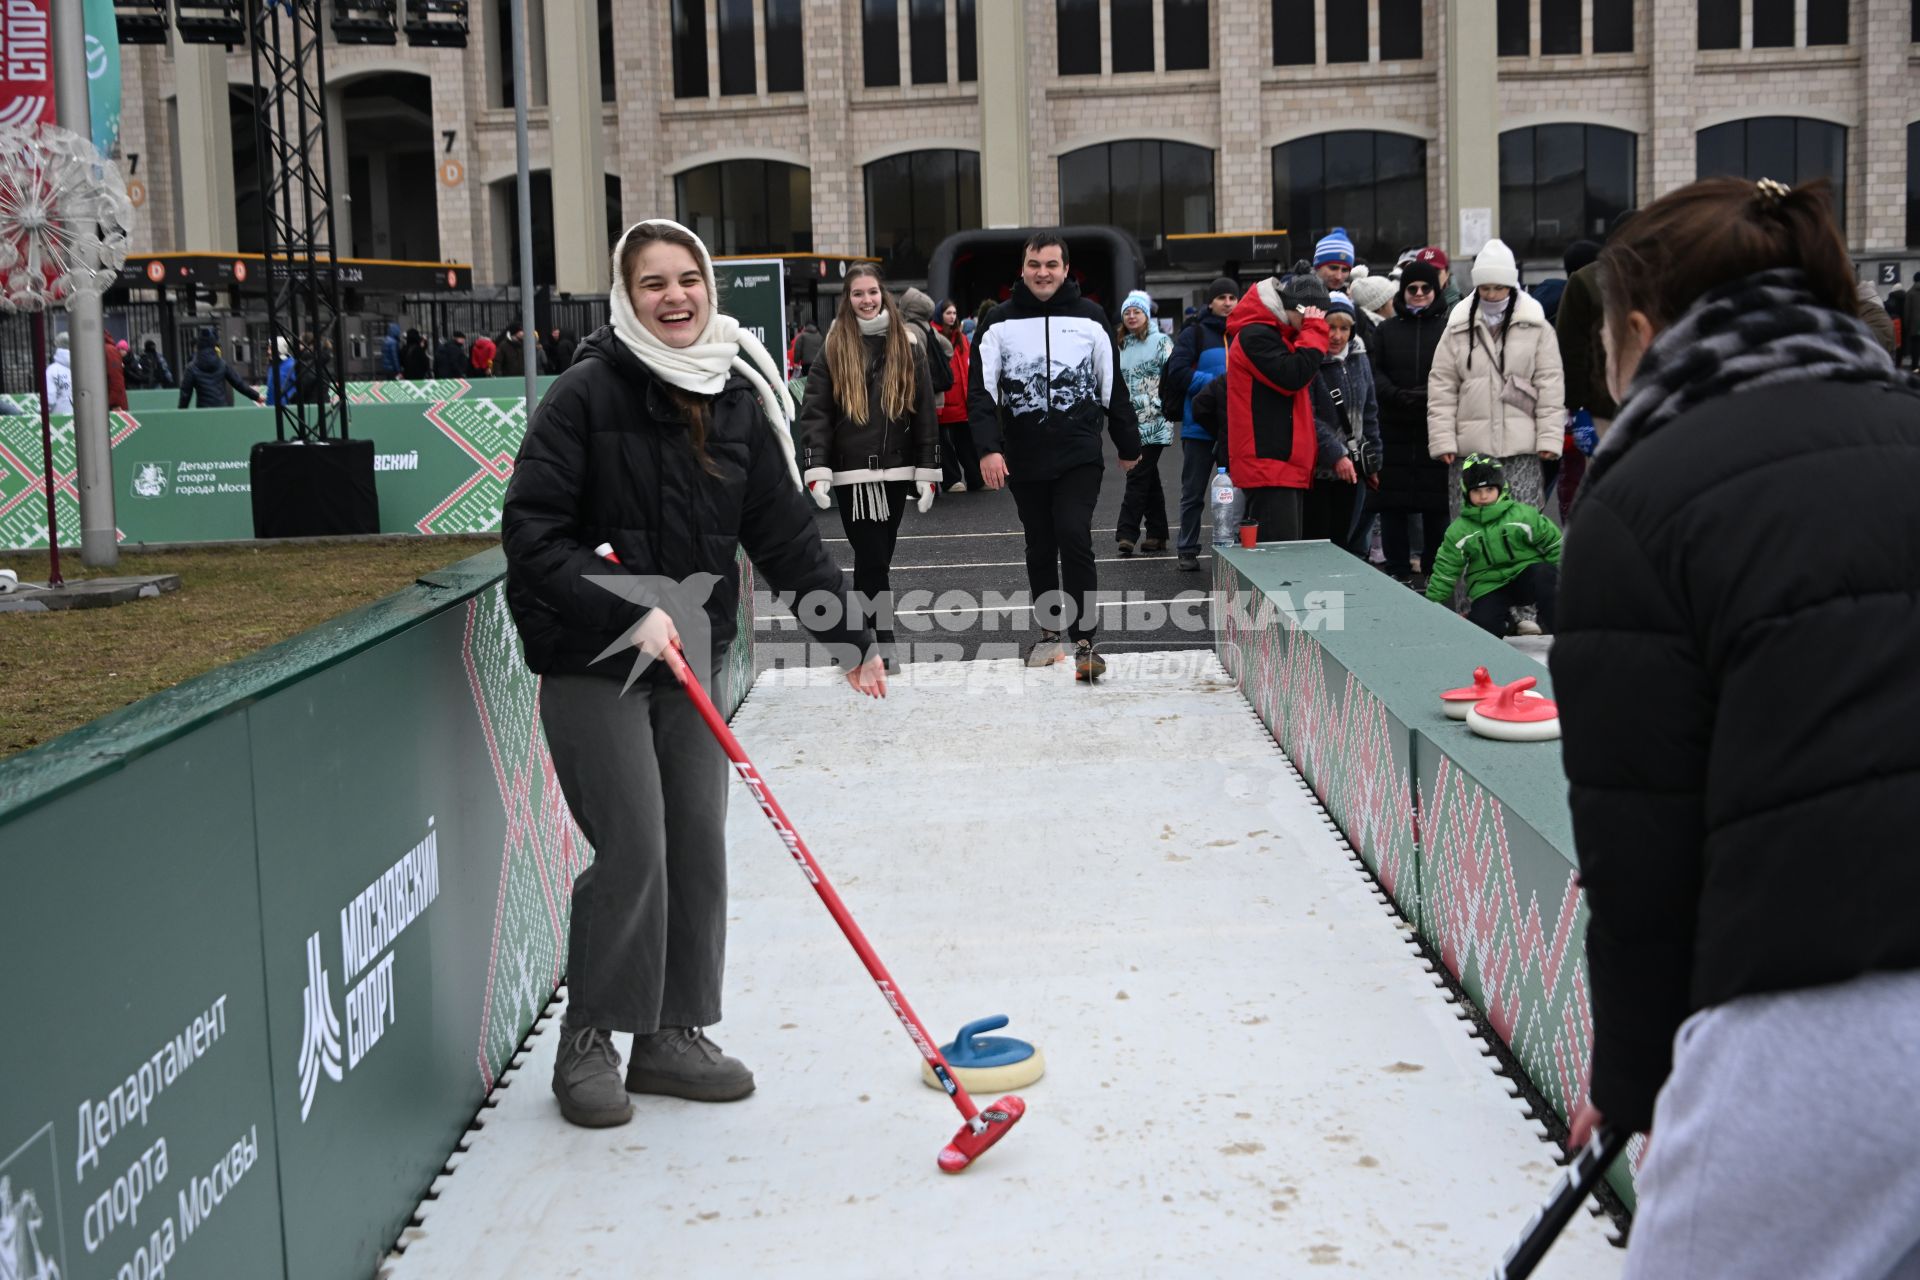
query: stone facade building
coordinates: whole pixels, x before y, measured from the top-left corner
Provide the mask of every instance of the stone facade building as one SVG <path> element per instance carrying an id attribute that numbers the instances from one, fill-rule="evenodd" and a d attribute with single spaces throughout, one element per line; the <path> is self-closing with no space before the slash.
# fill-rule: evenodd
<path id="1" fill-rule="evenodd" d="M 1139 237 L 1154 281 L 1171 293 L 1209 273 L 1165 265 L 1164 234 L 1286 229 L 1297 255 L 1337 223 L 1376 261 L 1408 245 L 1440 243 L 1458 257 L 1490 229 L 1543 275 L 1573 238 L 1597 235 L 1614 214 L 1709 172 L 1836 181 L 1848 242 L 1871 279 L 1883 261 L 1910 275 L 1919 256 L 1920 9 L 1905 0 L 605 0 L 529 0 L 537 274 L 566 291 L 604 292 L 608 237 L 631 219 L 664 212 L 697 227 L 720 252 L 798 251 L 881 256 L 900 280 L 922 276 L 931 245 L 958 227 L 1111 221 Z M 512 278 L 515 149 L 506 0 L 475 0 L 466 50 L 328 45 L 336 210 L 346 255 L 472 262 L 481 284 Z M 139 156 L 138 249 L 222 250 L 257 246 L 257 191 L 247 140 L 249 54 L 178 44 L 127 50 L 123 154 Z"/>

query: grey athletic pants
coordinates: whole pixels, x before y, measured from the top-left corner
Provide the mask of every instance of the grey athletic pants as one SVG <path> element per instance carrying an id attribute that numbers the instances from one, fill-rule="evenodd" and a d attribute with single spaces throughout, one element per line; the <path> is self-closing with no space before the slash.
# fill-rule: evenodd
<path id="1" fill-rule="evenodd" d="M 725 829 L 729 766 L 725 756 L 683 691 L 641 680 L 622 696 L 620 681 L 599 676 L 556 675 L 541 681 L 540 716 L 567 805 L 595 850 L 595 861 L 574 882 L 567 965 L 569 1024 L 645 1034 L 667 1026 L 710 1026 L 720 1021 L 727 903 Z"/>
<path id="2" fill-rule="evenodd" d="M 1869 975 L 1837 985 L 1744 998 L 1699 1012 L 1676 1035 L 1674 1070 L 1657 1098 L 1650 1150 L 1637 1178 L 1638 1204 L 1623 1280 L 1734 1280 L 1917 1280 L 1920 1276 L 1920 1107 L 1914 1106 L 1913 1087 L 1920 1062 L 1920 971 Z"/>

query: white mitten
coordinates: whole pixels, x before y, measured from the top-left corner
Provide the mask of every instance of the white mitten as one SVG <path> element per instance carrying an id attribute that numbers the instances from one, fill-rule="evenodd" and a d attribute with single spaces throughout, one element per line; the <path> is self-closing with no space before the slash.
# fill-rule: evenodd
<path id="1" fill-rule="evenodd" d="M 924 515 L 929 511 L 933 503 L 935 495 L 935 489 L 932 482 L 917 482 L 918 495 L 917 510 Z"/>
<path id="2" fill-rule="evenodd" d="M 827 481 L 815 481 L 808 487 L 816 505 L 821 509 L 828 509 L 831 504 L 831 484 Z"/>

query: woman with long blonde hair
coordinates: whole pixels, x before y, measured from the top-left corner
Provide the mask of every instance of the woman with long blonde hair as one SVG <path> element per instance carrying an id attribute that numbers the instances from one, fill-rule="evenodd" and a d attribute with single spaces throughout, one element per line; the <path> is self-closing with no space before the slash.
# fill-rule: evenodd
<path id="1" fill-rule="evenodd" d="M 845 532 L 854 554 L 853 584 L 856 602 L 877 624 L 878 638 L 891 663 L 892 626 L 889 571 L 906 502 L 915 494 L 920 512 L 929 510 L 941 472 L 937 411 L 926 351 L 913 328 L 904 322 L 877 269 L 864 263 L 849 272 L 836 317 L 808 375 L 807 392 L 800 416 L 798 444 L 803 481 L 821 510 L 838 497 Z"/>

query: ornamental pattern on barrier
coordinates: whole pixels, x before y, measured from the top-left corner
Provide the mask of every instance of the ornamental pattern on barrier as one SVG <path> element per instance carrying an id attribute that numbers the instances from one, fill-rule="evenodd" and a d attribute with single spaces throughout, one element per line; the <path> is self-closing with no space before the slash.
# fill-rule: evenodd
<path id="1" fill-rule="evenodd" d="M 419 532 L 436 534 L 493 532 L 499 530 L 502 503 L 526 425 L 525 405 L 519 400 L 450 400 L 429 405 L 424 414 L 428 421 L 471 458 L 477 469 L 415 524 Z"/>
<path id="2" fill-rule="evenodd" d="M 1431 793 L 1420 797 L 1426 839 L 1427 896 L 1433 908 L 1425 931 L 1436 941 L 1443 963 L 1473 993 L 1492 1026 L 1520 1060 L 1535 1084 L 1566 1116 L 1580 1101 L 1593 1039 L 1584 949 L 1586 906 L 1571 866 L 1549 886 L 1523 887 L 1517 879 L 1508 840 L 1505 805 L 1447 757 L 1440 758 Z"/>
<path id="3" fill-rule="evenodd" d="M 45 548 L 48 543 L 47 513 L 43 480 L 45 470 L 40 423 L 37 414 L 0 416 L 0 546 L 11 548 Z M 71 531 L 71 542 L 77 542 L 80 524 L 76 474 L 77 470 L 74 433 L 71 418 L 58 418 L 52 424 L 56 507 L 60 528 Z"/>
<path id="4" fill-rule="evenodd" d="M 472 391 L 472 384 L 463 377 L 414 381 L 399 379 L 371 382 L 350 382 L 345 385 L 349 404 L 383 404 L 434 403 L 457 401 L 466 398 Z"/>
<path id="5" fill-rule="evenodd" d="M 545 1007 L 563 975 L 572 882 L 591 860 L 591 849 L 568 810 L 538 718 L 539 679 L 527 670 L 501 584 L 468 602 L 463 660 L 505 815 L 494 924 L 476 1062 L 484 1087 L 490 1089 L 531 1023 Z"/>
<path id="6" fill-rule="evenodd" d="M 1416 888 L 1414 815 L 1411 792 L 1404 782 L 1410 767 L 1392 721 L 1384 705 L 1350 672 L 1337 699 L 1327 690 L 1328 661 L 1313 636 L 1277 615 L 1272 626 L 1258 626 L 1258 611 L 1228 610 L 1222 624 L 1226 649 L 1245 697 L 1302 773 L 1315 794 L 1412 924 L 1418 925 L 1420 898 Z M 1234 574 L 1227 589 L 1248 590 L 1248 585 Z"/>
<path id="7" fill-rule="evenodd" d="M 36 396 L 25 395 L 14 397 L 36 411 L 18 415 L 0 415 L 0 547 L 17 550 L 44 549 L 49 545 L 44 480 L 44 456 Z M 78 500 L 76 446 L 71 416 L 55 416 L 50 424 L 54 466 L 56 513 L 65 546 L 79 544 L 81 524 Z M 141 427 L 137 419 L 123 410 L 110 414 L 110 447 L 117 447 Z"/>

